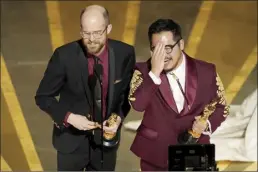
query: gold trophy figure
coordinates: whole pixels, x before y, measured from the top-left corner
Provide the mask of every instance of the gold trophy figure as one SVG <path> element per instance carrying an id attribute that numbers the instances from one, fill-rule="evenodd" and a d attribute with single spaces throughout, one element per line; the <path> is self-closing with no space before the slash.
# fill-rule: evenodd
<path id="1" fill-rule="evenodd" d="M 189 129 L 189 130 L 179 135 L 178 140 L 179 144 L 195 144 L 198 140 L 200 137 L 202 133 L 199 133 L 191 129 Z M 208 118 L 212 115 L 216 108 L 218 102 L 217 98 L 210 103 L 205 106 L 200 118 L 198 119 L 199 121 L 200 122 L 204 124 L 208 124 L 207 123 Z"/>
<path id="2" fill-rule="evenodd" d="M 117 121 L 118 115 L 113 113 L 109 118 L 106 123 L 107 128 L 108 127 L 111 127 L 115 125 Z M 104 138 L 107 140 L 112 140 L 116 135 L 116 133 L 105 132 L 104 130 Z"/>
<path id="3" fill-rule="evenodd" d="M 116 146 L 119 140 L 119 137 L 118 132 L 120 131 L 118 131 L 115 133 L 107 132 L 103 131 L 103 145 L 107 147 L 112 147 Z M 118 117 L 118 115 L 114 113 L 112 113 L 110 117 L 108 119 L 106 123 L 107 128 L 108 127 L 111 127 L 115 125 L 116 125 Z M 100 128 L 101 128 L 101 125 L 99 123 L 95 123 L 96 126 Z"/>

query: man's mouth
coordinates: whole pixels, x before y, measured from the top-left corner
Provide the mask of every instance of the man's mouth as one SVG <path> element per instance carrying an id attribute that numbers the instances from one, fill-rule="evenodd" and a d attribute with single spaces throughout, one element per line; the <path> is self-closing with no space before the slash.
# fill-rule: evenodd
<path id="1" fill-rule="evenodd" d="M 171 58 L 167 58 L 163 61 L 166 63 L 170 61 L 171 60 L 173 59 Z"/>
<path id="2" fill-rule="evenodd" d="M 96 46 L 98 45 L 89 45 L 89 48 L 93 49 L 98 47 Z"/>
<path id="3" fill-rule="evenodd" d="M 98 43 L 89 43 L 88 45 L 92 47 L 94 47 L 98 45 Z"/>

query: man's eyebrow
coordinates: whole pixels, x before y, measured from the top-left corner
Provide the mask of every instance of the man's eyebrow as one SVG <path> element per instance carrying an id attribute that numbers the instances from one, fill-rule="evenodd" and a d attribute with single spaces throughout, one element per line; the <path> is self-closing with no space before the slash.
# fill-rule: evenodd
<path id="1" fill-rule="evenodd" d="M 95 31 L 90 31 L 93 32 L 101 32 L 103 30 L 97 30 Z M 91 33 L 88 31 L 82 31 L 84 32 Z"/>
<path id="2" fill-rule="evenodd" d="M 101 32 L 103 30 L 95 30 L 97 31 L 92 31 L 95 32 Z"/>

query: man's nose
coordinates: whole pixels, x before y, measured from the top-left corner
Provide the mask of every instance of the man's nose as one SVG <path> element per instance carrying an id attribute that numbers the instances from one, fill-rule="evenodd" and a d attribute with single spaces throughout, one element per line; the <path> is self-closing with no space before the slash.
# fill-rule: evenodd
<path id="1" fill-rule="evenodd" d="M 94 39 L 93 34 L 90 34 L 89 40 L 92 42 Z"/>

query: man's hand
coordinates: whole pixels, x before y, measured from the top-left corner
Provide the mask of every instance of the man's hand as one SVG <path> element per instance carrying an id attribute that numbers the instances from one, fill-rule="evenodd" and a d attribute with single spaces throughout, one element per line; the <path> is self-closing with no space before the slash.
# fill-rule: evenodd
<path id="1" fill-rule="evenodd" d="M 200 116 L 196 116 L 195 119 L 192 129 L 193 131 L 202 134 L 200 133 L 204 133 L 203 132 L 207 127 L 207 122 L 203 123 L 205 122 L 199 120 L 200 118 Z"/>
<path id="2" fill-rule="evenodd" d="M 67 121 L 68 123 L 72 125 L 76 128 L 80 130 L 90 130 L 96 128 L 97 128 L 95 124 L 95 122 L 90 121 L 84 116 L 76 114 L 71 113 L 68 118 Z"/>
<path id="3" fill-rule="evenodd" d="M 108 133 L 116 133 L 119 126 L 121 122 L 121 118 L 119 115 L 117 118 L 117 122 L 112 126 L 108 126 L 110 127 L 106 126 L 107 121 L 106 119 L 103 123 L 103 130 Z"/>
<path id="4" fill-rule="evenodd" d="M 151 55 L 152 56 L 151 59 L 151 66 L 152 66 L 151 70 L 154 75 L 158 77 L 159 77 L 161 72 L 163 71 L 165 62 L 164 63 L 166 53 L 165 50 L 165 45 L 161 43 L 158 43 L 153 52 Z"/>

